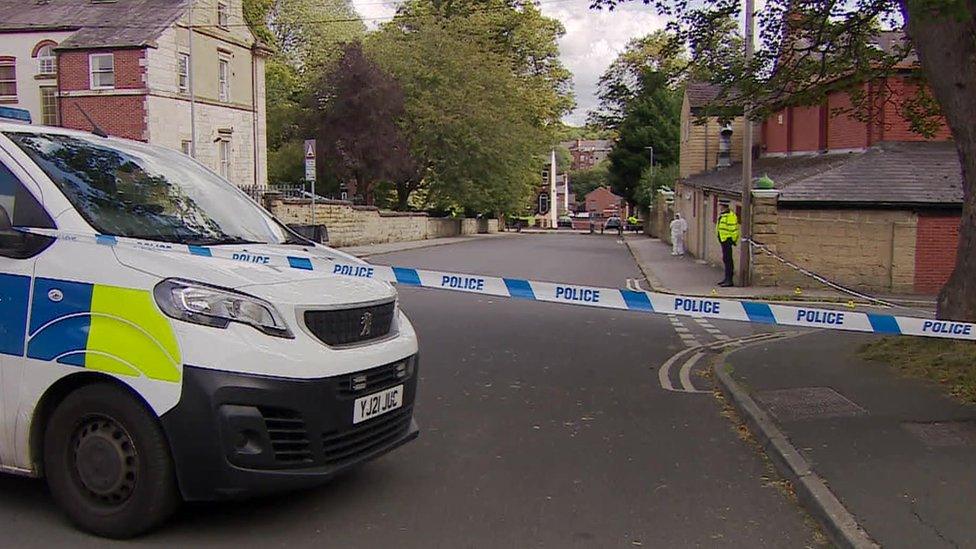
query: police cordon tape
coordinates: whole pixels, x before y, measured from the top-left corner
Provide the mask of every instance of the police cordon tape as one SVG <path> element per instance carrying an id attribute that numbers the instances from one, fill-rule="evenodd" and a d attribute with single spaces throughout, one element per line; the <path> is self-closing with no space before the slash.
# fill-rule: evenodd
<path id="1" fill-rule="evenodd" d="M 438 289 L 500 297 L 630 311 L 700 317 L 775 325 L 820 328 L 891 335 L 906 335 L 976 341 L 976 324 L 960 322 L 862 312 L 793 306 L 742 300 L 689 296 L 471 274 L 425 270 L 413 268 L 354 263 L 305 255 L 279 254 L 248 250 L 246 244 L 239 249 L 222 246 L 196 246 L 101 235 L 88 235 L 47 229 L 19 228 L 22 232 L 55 238 L 65 241 L 179 254 L 281 268 L 305 270 L 335 276 L 379 280 L 405 286 Z"/>

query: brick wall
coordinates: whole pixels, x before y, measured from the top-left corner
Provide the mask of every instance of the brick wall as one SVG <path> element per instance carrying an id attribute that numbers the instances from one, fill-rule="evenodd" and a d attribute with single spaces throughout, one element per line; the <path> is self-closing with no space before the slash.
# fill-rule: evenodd
<path id="1" fill-rule="evenodd" d="M 788 145 L 789 137 L 788 114 L 787 109 L 783 109 L 765 120 L 763 124 L 763 142 L 766 154 L 780 154 L 789 152 Z"/>
<path id="2" fill-rule="evenodd" d="M 918 227 L 916 240 L 915 273 L 914 287 L 917 293 L 935 294 L 939 292 L 950 276 L 955 266 L 957 250 L 960 219 L 959 215 L 920 215 L 918 219 Z"/>
<path id="3" fill-rule="evenodd" d="M 775 199 L 756 199 L 753 229 L 756 240 L 769 246 L 771 250 L 803 267 L 844 285 L 866 291 L 904 294 L 916 292 L 916 235 L 920 221 L 916 213 L 905 210 L 809 210 L 785 209 L 777 206 Z M 753 281 L 756 285 L 785 287 L 824 288 L 821 284 L 758 251 L 754 256 Z"/>
<path id="4" fill-rule="evenodd" d="M 795 107 L 792 110 L 790 131 L 791 135 L 791 150 L 797 152 L 815 152 L 820 150 L 821 141 L 820 137 L 821 123 L 821 107 L 819 106 Z"/>
<path id="5" fill-rule="evenodd" d="M 90 90 L 89 56 L 93 51 L 68 51 L 60 53 L 58 59 L 58 81 L 62 95 L 59 107 L 62 126 L 87 131 L 91 130 L 91 125 L 79 109 L 84 110 L 98 126 L 111 135 L 136 140 L 147 140 L 146 115 L 146 96 L 141 91 L 146 87 L 144 65 L 145 51 L 141 49 L 114 50 L 115 88 L 110 90 Z M 101 50 L 96 53 L 108 53 L 112 50 Z"/>
<path id="6" fill-rule="evenodd" d="M 917 92 L 919 86 L 903 77 L 893 77 L 888 80 L 886 91 L 888 97 L 882 104 L 883 112 L 880 127 L 881 139 L 888 141 L 921 141 L 928 140 L 923 136 L 911 131 L 909 123 L 902 114 L 905 98 L 914 96 Z M 952 135 L 944 121 L 931 140 L 943 141 L 950 140 Z"/>
<path id="7" fill-rule="evenodd" d="M 59 57 L 59 82 L 62 92 L 90 90 L 89 55 L 93 53 L 114 53 L 115 85 L 115 90 L 128 89 L 142 89 L 146 87 L 144 64 L 145 50 L 141 49 L 124 49 L 122 50 L 105 50 L 91 51 L 85 50 L 60 52 Z"/>
<path id="8" fill-rule="evenodd" d="M 867 128 L 865 124 L 855 119 L 849 114 L 834 114 L 836 109 L 849 109 L 851 105 L 849 94 L 842 92 L 830 94 L 828 98 L 828 109 L 829 116 L 827 126 L 827 145 L 830 150 L 863 148 L 868 146 L 867 137 Z"/>
<path id="9" fill-rule="evenodd" d="M 829 95 L 825 109 L 820 106 L 796 107 L 785 109 L 769 117 L 763 124 L 763 136 L 766 154 L 804 153 L 817 152 L 825 146 L 831 150 L 858 149 L 867 147 L 881 141 L 945 141 L 951 139 L 951 134 L 944 122 L 933 137 L 927 138 L 911 131 L 909 122 L 902 114 L 905 98 L 915 96 L 919 86 L 904 77 L 894 76 L 864 86 L 864 91 L 874 98 L 871 112 L 867 122 L 859 121 L 850 114 L 839 114 L 838 110 L 850 109 L 852 105 L 848 92 L 834 92 Z M 822 135 L 824 131 L 823 117 L 826 117 L 826 136 Z"/>
<path id="10" fill-rule="evenodd" d="M 128 96 L 72 97 L 60 99 L 62 126 L 69 128 L 90 131 L 91 125 L 78 109 L 79 105 L 95 122 L 110 135 L 137 140 L 145 140 L 145 96 L 141 95 L 126 95 Z"/>

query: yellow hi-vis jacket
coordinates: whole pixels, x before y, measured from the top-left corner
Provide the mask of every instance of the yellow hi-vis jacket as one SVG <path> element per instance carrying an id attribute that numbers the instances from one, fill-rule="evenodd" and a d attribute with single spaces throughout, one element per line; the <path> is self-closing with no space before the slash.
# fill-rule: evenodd
<path id="1" fill-rule="evenodd" d="M 721 243 L 728 239 L 732 239 L 733 244 L 737 244 L 739 239 L 739 223 L 736 214 L 730 211 L 730 212 L 720 215 L 717 224 L 717 235 Z"/>

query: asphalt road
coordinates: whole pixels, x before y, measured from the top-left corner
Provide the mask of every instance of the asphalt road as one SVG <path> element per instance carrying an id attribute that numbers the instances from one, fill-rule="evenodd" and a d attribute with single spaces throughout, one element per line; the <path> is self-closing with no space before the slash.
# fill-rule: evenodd
<path id="1" fill-rule="evenodd" d="M 423 431 L 416 441 L 322 488 L 247 502 L 187 505 L 161 530 L 130 544 L 152 546 L 427 547 L 799 547 L 816 544 L 818 537 L 806 516 L 770 480 L 771 471 L 753 447 L 741 439 L 711 393 L 673 393 L 661 389 L 656 368 L 687 345 L 667 317 L 409 288 L 402 289 L 402 303 L 421 337 L 421 384 L 415 413 Z M 523 235 L 375 256 L 379 263 L 618 287 L 641 275 L 626 248 L 615 237 Z M 99 547 L 113 545 L 73 530 L 54 507 L 42 482 L 5 476 L 0 479 L 0 519 L 4 547 Z M 700 339 L 714 334 L 687 320 Z M 734 329 L 744 334 L 754 328 L 739 324 Z M 709 381 L 698 378 L 694 384 L 707 388 Z M 727 331 L 720 322 L 714 331 Z"/>

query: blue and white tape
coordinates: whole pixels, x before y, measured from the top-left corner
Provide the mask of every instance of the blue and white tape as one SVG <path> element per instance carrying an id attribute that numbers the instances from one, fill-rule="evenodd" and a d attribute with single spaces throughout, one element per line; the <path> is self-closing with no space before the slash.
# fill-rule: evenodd
<path id="1" fill-rule="evenodd" d="M 976 340 L 976 324 L 960 322 L 842 310 L 801 307 L 740 300 L 676 295 L 660 293 L 529 280 L 339 261 L 304 255 L 277 254 L 249 251 L 247 246 L 227 246 L 213 247 L 189 246 L 109 236 L 94 236 L 39 229 L 20 229 L 26 232 L 72 241 L 189 255 L 283 268 L 307 270 L 335 276 L 380 280 L 406 286 L 437 289 L 518 299 L 620 310 L 731 320 L 775 325 L 819 328 L 893 335 L 909 335 L 962 340 Z"/>

